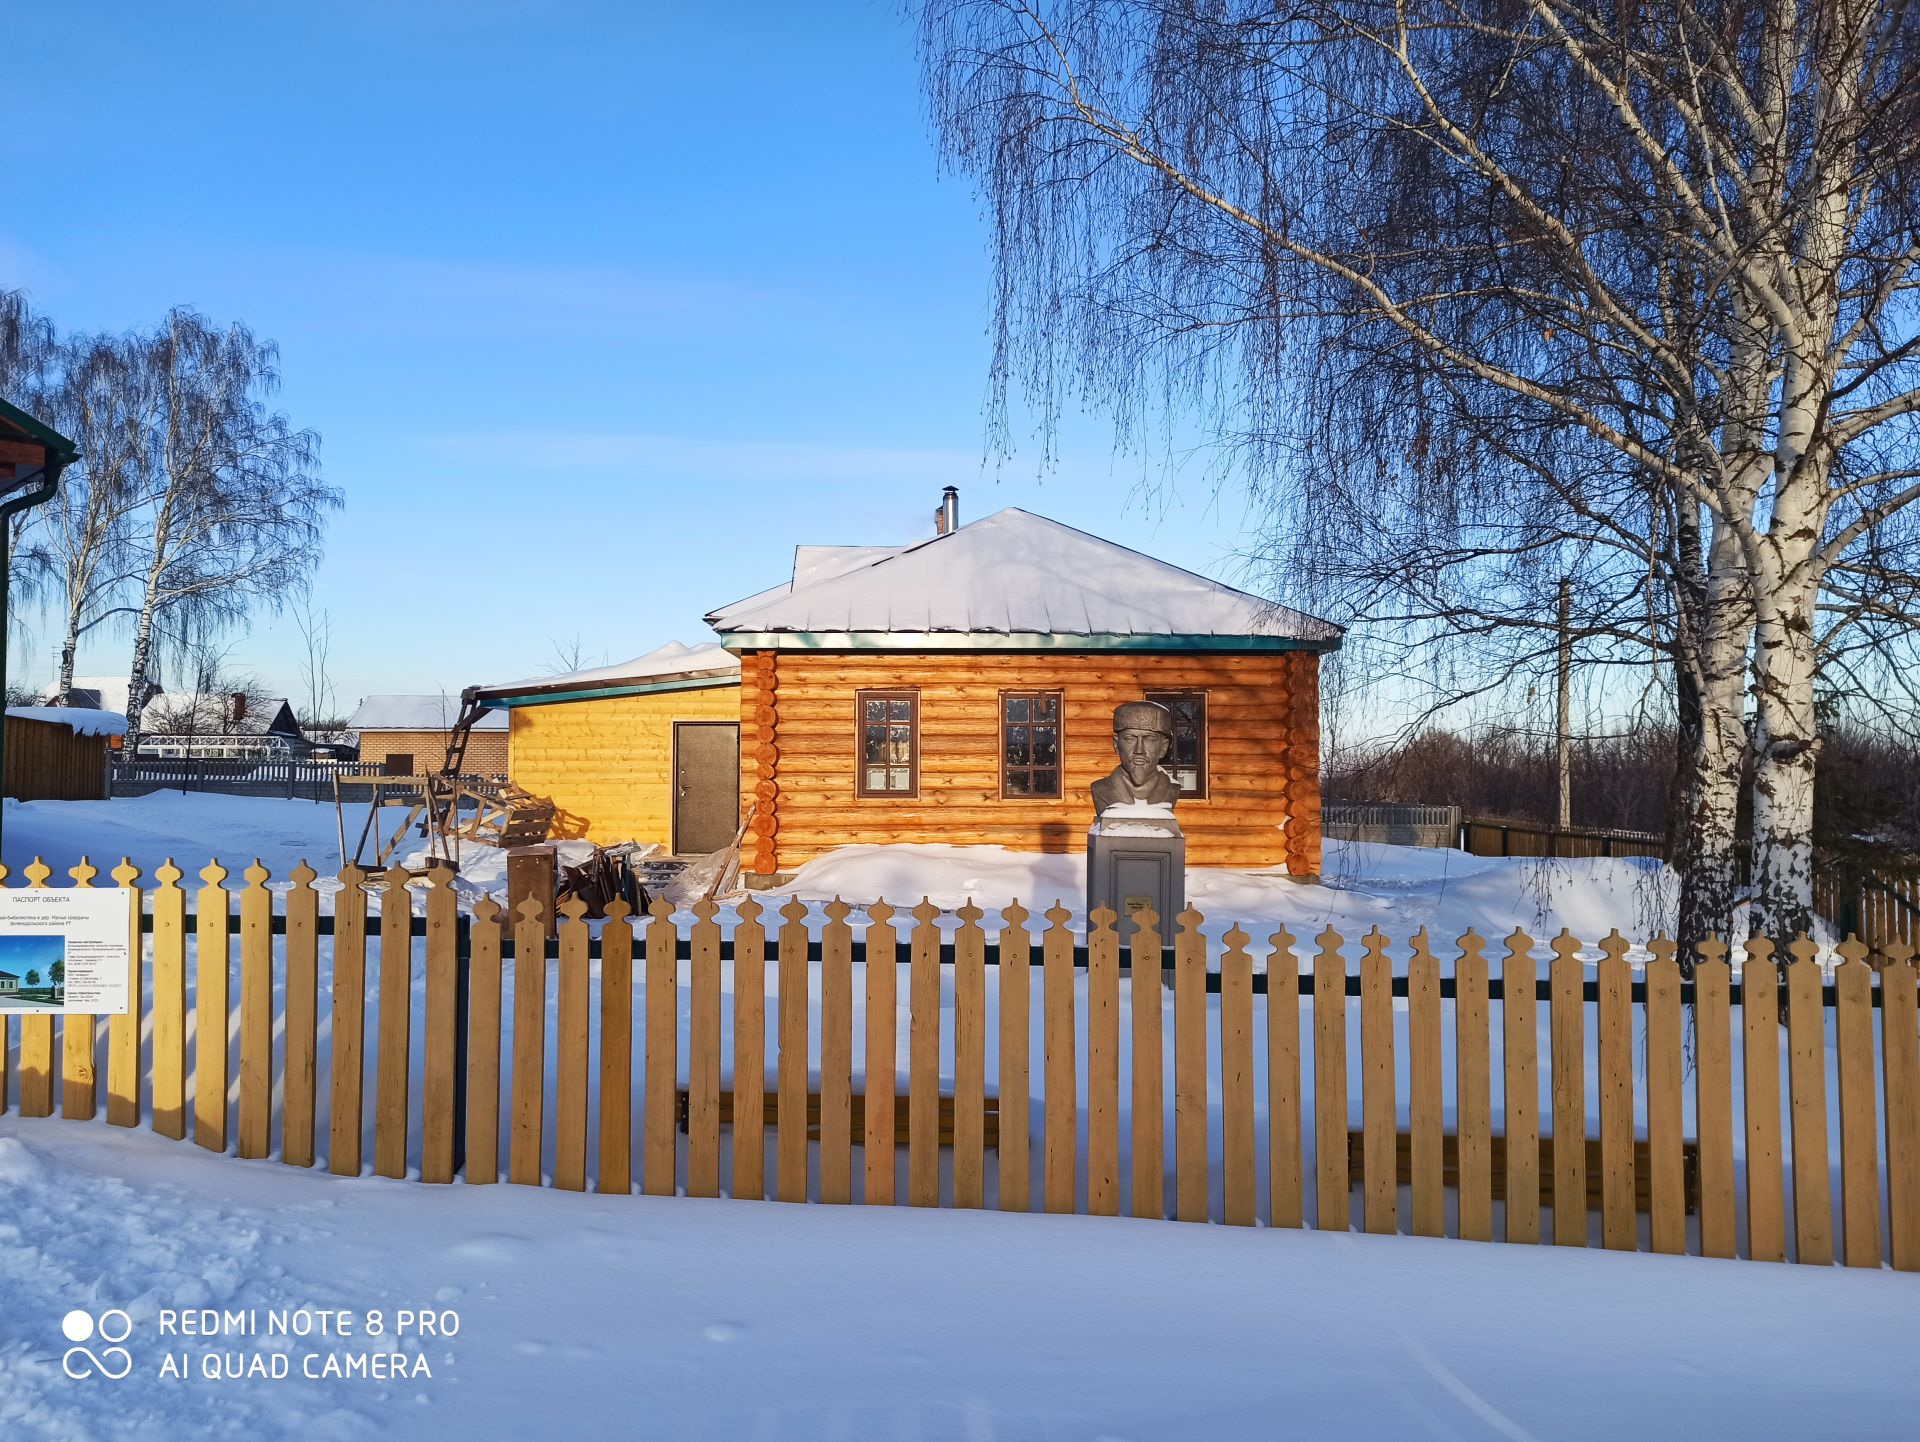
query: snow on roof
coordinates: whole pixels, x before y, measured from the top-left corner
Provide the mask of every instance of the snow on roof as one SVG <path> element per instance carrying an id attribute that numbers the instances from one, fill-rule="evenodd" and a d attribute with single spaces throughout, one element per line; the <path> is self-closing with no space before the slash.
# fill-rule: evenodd
<path id="1" fill-rule="evenodd" d="M 352 732 L 377 731 L 450 731 L 458 720 L 462 709 L 460 697 L 441 694 L 419 695 L 384 694 L 366 696 L 346 723 L 345 730 Z M 509 725 L 505 711 L 494 710 L 483 714 L 472 727 L 476 731 L 505 731 Z"/>
<path id="2" fill-rule="evenodd" d="M 17 706 L 6 708 L 5 714 L 11 718 L 65 725 L 78 736 L 123 736 L 127 730 L 127 719 L 117 712 L 82 707 Z"/>
<path id="3" fill-rule="evenodd" d="M 724 635 L 733 632 L 969 632 L 1083 635 L 1252 637 L 1292 639 L 1323 646 L 1338 645 L 1341 628 L 1027 511 L 1010 508 L 905 548 L 800 547 L 793 581 L 710 614 L 705 619 Z"/>
<path id="4" fill-rule="evenodd" d="M 257 697 L 248 699 L 244 716 L 233 717 L 234 697 L 226 693 L 181 693 L 161 692 L 150 697 L 142 714 L 143 730 L 154 735 L 254 736 L 271 734 L 283 714 L 287 718 L 291 734 L 298 734 L 298 723 L 292 716 L 289 700 L 283 697 Z"/>
<path id="5" fill-rule="evenodd" d="M 670 641 L 652 651 L 628 661 L 612 665 L 483 686 L 477 689 L 482 696 L 509 695 L 519 692 L 552 691 L 638 684 L 669 677 L 712 678 L 718 684 L 738 679 L 740 660 L 718 644 L 710 642 L 691 647 L 677 641 Z"/>
<path id="6" fill-rule="evenodd" d="M 70 704 L 79 707 L 93 707 L 123 714 L 127 709 L 130 686 L 128 676 L 74 676 L 69 692 Z M 40 697 L 41 704 L 53 704 L 60 694 L 57 680 L 44 689 Z"/>

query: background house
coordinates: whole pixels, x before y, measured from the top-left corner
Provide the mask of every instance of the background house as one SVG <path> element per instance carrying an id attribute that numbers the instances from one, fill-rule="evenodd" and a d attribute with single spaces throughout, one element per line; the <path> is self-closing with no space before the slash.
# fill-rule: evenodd
<path id="1" fill-rule="evenodd" d="M 742 866 L 759 875 L 787 871 L 833 848 L 855 842 L 982 844 L 1055 852 L 1084 849 L 1092 783 L 1115 766 L 1110 719 L 1117 703 L 1146 697 L 1168 704 L 1183 731 L 1171 765 L 1186 790 L 1178 809 L 1194 865 L 1279 866 L 1304 877 L 1319 872 L 1319 655 L 1340 645 L 1341 629 L 1045 518 L 1012 508 L 961 527 L 950 491 L 934 538 L 901 547 L 799 547 L 791 579 L 706 617 L 740 661 L 742 796 L 758 802 Z"/>
<path id="2" fill-rule="evenodd" d="M 526 791 L 556 803 L 554 836 L 587 838 L 603 844 L 627 840 L 650 842 L 680 853 L 708 852 L 731 844 L 740 822 L 740 663 L 716 643 L 693 647 L 671 642 L 647 654 L 616 665 L 470 688 L 463 699 L 499 706 L 510 720 L 510 780 Z"/>
<path id="3" fill-rule="evenodd" d="M 345 730 L 358 736 L 358 758 L 365 763 L 380 763 L 388 775 L 412 775 L 440 771 L 447 757 L 450 740 L 461 709 L 461 699 L 443 694 L 427 695 L 369 695 L 346 722 Z M 490 711 L 473 723 L 460 769 L 467 775 L 508 776 L 509 772 L 508 717 L 504 711 Z"/>
<path id="4" fill-rule="evenodd" d="M 130 682 L 126 675 L 114 676 L 74 676 L 66 705 L 114 712 L 124 716 L 129 708 Z M 57 681 L 48 685 L 40 694 L 41 705 L 58 705 L 59 686 Z M 142 701 L 143 706 L 164 690 L 158 683 L 148 682 Z"/>
<path id="5" fill-rule="evenodd" d="M 243 692 L 213 694 L 161 692 L 153 696 L 143 709 L 137 750 L 140 756 L 206 759 L 281 759 L 302 757 L 309 748 L 288 700 L 282 697 L 256 697 Z"/>

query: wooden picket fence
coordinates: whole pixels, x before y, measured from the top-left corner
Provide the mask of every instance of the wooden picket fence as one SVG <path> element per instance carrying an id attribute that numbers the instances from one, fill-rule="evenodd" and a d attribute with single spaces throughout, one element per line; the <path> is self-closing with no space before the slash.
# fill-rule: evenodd
<path id="1" fill-rule="evenodd" d="M 1264 974 L 1238 926 L 1213 947 L 1190 908 L 1165 940 L 1150 913 L 1120 929 L 1103 909 L 1082 941 L 1064 909 L 1004 908 L 992 940 L 972 904 L 946 940 L 935 908 L 868 905 L 862 937 L 839 901 L 810 939 L 805 906 L 740 902 L 730 936 L 708 902 L 683 927 L 663 902 L 638 919 L 616 904 L 596 931 L 572 901 L 552 937 L 534 902 L 509 919 L 489 900 L 463 915 L 445 874 L 432 877 L 416 917 L 407 872 L 345 869 L 329 916 L 305 864 L 279 894 L 256 862 L 230 890 L 226 868 L 210 863 L 190 895 L 170 862 L 147 889 L 126 863 L 111 878 L 135 892 L 134 943 L 151 934 L 151 995 L 134 967 L 131 1011 L 106 1025 L 106 1121 L 240 1155 L 311 1167 L 322 1135 L 333 1173 L 361 1174 L 366 1047 L 373 1047 L 373 1172 L 408 1175 L 410 1117 L 418 1115 L 421 1181 L 509 1182 L 620 1194 L 719 1196 L 729 1131 L 731 1195 L 796 1202 L 987 1206 L 1072 1212 L 1295 1227 L 1348 1228 L 1357 1183 L 1363 1230 L 1493 1240 L 1498 1201 L 1507 1242 L 1539 1242 L 1547 1206 L 1555 1244 L 1588 1246 L 1591 1210 L 1605 1248 L 1784 1260 L 1790 1235 L 1798 1261 L 1920 1270 L 1920 991 L 1911 950 L 1873 968 L 1856 944 L 1825 974 L 1811 945 L 1750 942 L 1738 980 L 1717 943 L 1684 978 L 1670 943 L 1656 941 L 1639 976 L 1618 933 L 1600 942 L 1597 965 L 1563 932 L 1542 975 L 1524 932 L 1495 945 L 1469 933 L 1446 968 L 1419 933 L 1398 976 L 1382 934 L 1366 935 L 1356 970 L 1329 929 L 1302 970 L 1296 937 L 1276 931 Z M 61 1115 L 94 1118 L 100 1034 L 91 1017 L 18 1017 L 19 1113 Z M 863 1055 L 889 1058 L 855 1092 L 855 969 L 865 978 Z M 722 985 L 731 975 L 733 1055 L 762 1058 L 723 1083 Z M 1349 1016 L 1357 1002 L 1362 1124 L 1349 1123 Z M 320 1006 L 330 1006 L 330 1086 L 316 1087 Z M 907 1085 L 896 1094 L 898 988 L 906 988 Z M 558 966 L 552 1094 L 546 1052 L 549 963 Z M 417 955 L 424 958 L 424 1025 L 416 1048 L 410 1016 Z M 1829 1093 L 1838 1097 L 1840 1210 L 1835 1219 Z M 997 997 L 997 1075 L 988 1081 L 989 976 Z M 1264 1179 L 1254 1059 L 1265 1048 Z M 186 1037 L 189 960 L 198 1039 L 190 1075 Z M 1453 1125 L 1444 1117 L 1443 1059 L 1455 1063 Z M 1586 1136 L 1587 1095 L 1597 1081 L 1599 1136 Z M 319 986 L 322 938 L 331 938 L 333 986 Z M 230 1077 L 236 942 L 238 1076 Z M 1493 1111 L 1496 1005 L 1503 1100 Z M 1536 1044 L 1539 1005 L 1548 1006 L 1548 1055 Z M 691 1019 L 683 1066 L 677 1025 L 683 999 Z M 1173 1204 L 1166 1185 L 1170 1071 Z M 1139 964 L 1163 986 L 1122 984 Z M 905 1138 L 905 1189 L 896 1196 L 897 1148 Z M 100 876 L 84 861 L 70 873 L 80 887 Z M 51 870 L 35 862 L 26 884 L 49 885 Z M 1695 1126 L 1684 1128 L 1686 1086 L 1694 1088 Z M 1744 1186 L 1732 1141 L 1744 1126 Z M 1737 1040 L 1745 1106 L 1732 1086 Z M 1789 1057 L 1781 1100 L 1780 1027 Z"/>

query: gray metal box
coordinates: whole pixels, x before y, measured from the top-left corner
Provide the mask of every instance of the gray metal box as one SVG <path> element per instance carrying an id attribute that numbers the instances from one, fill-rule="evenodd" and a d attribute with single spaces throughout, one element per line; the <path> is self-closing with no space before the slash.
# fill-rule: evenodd
<path id="1" fill-rule="evenodd" d="M 1088 831 L 1088 915 L 1104 905 L 1114 910 L 1123 939 L 1131 935 L 1128 919 L 1146 906 L 1158 914 L 1161 937 L 1169 939 L 1175 930 L 1174 920 L 1185 908 L 1185 840 L 1177 822 L 1156 820 L 1149 822 L 1130 817 L 1123 820 L 1097 820 Z"/>

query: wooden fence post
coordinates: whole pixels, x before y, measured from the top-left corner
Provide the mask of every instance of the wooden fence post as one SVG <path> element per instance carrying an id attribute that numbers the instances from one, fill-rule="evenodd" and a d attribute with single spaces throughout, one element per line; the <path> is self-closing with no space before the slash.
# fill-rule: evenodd
<path id="1" fill-rule="evenodd" d="M 1502 968 L 1503 1043 L 1505 1136 L 1505 1234 L 1508 1242 L 1536 1243 L 1540 1241 L 1539 1100 L 1537 1069 L 1537 972 L 1532 953 L 1535 942 L 1518 928 L 1505 941 L 1506 956 Z"/>
<path id="2" fill-rule="evenodd" d="M 1129 1008 L 1132 1029 L 1130 1206 L 1134 1217 L 1165 1217 L 1165 1117 L 1163 1043 L 1163 942 L 1158 914 L 1149 907 L 1132 914 L 1134 929 L 1130 942 Z"/>
<path id="3" fill-rule="evenodd" d="M 1362 1139 L 1363 1221 L 1368 1233 L 1392 1233 L 1398 1230 L 1397 1199 L 1396 1075 L 1393 1030 L 1392 965 L 1386 951 L 1386 939 L 1375 926 L 1365 936 L 1360 964 L 1363 1135 Z"/>
<path id="4" fill-rule="evenodd" d="M 1733 1154 L 1730 970 L 1727 945 L 1711 939 L 1696 946 L 1700 959 L 1695 968 L 1695 1077 L 1700 1179 L 1700 1228 L 1702 1256 L 1728 1259 L 1735 1255 L 1737 1206 Z"/>
<path id="5" fill-rule="evenodd" d="M 624 899 L 617 899 L 606 906 L 606 920 L 601 933 L 599 1116 L 597 1187 L 602 1194 L 628 1195 L 632 1188 L 633 978 L 633 929 L 628 920 L 632 912 Z"/>
<path id="6" fill-rule="evenodd" d="M 1189 905 L 1177 918 L 1174 1000 L 1175 1066 L 1175 1216 L 1182 1222 L 1206 1222 L 1210 1214 L 1207 1097 L 1206 941 L 1201 929 L 1204 917 Z"/>
<path id="7" fill-rule="evenodd" d="M 1444 1154 L 1442 1036 L 1439 964 L 1433 955 L 1425 927 L 1415 934 L 1408 963 L 1408 1040 L 1409 1110 L 1412 1181 L 1411 1196 L 1411 1234 L 1436 1237 L 1444 1234 Z"/>
<path id="8" fill-rule="evenodd" d="M 650 906 L 645 941 L 645 1089 L 642 1131 L 642 1192 L 649 1195 L 673 1196 L 677 1190 L 678 1152 L 676 1113 L 677 1094 L 678 938 L 672 918 L 673 907 L 662 898 L 656 898 Z"/>
<path id="9" fill-rule="evenodd" d="M 196 984 L 194 1094 L 194 1141 L 209 1150 L 226 1150 L 230 1031 L 230 897 L 222 884 L 229 874 L 215 859 L 199 873 L 204 883 L 196 895 Z"/>
<path id="10" fill-rule="evenodd" d="M 1757 936 L 1748 941 L 1742 973 L 1742 1020 L 1746 1149 L 1747 1211 L 1750 1256 L 1755 1260 L 1783 1261 L 1785 1256 L 1783 1167 L 1779 1083 L 1778 1044 L 1780 1019 L 1779 974 L 1772 960 L 1773 943 Z"/>
<path id="11" fill-rule="evenodd" d="M 1031 938 L 1026 927 L 1029 913 L 1017 900 L 1001 909 L 1000 964 L 998 971 L 999 1022 L 998 1073 L 1000 1115 L 998 1161 L 999 1204 L 1003 1210 L 1026 1211 L 1031 1208 L 1030 1093 Z M 869 1109 L 873 1106 L 873 1070 L 868 1066 Z M 868 945 L 869 971 L 875 964 L 871 930 Z"/>
<path id="12" fill-rule="evenodd" d="M 437 863 L 429 873 L 425 907 L 426 932 L 423 1061 L 421 1179 L 430 1183 L 449 1183 L 453 1180 L 456 1139 L 456 1055 L 460 958 L 458 901 L 451 867 Z"/>
<path id="13" fill-rule="evenodd" d="M 1796 1262 L 1829 1266 L 1833 1260 L 1832 1210 L 1824 1030 L 1823 973 L 1817 959 L 1820 948 L 1802 935 L 1788 947 L 1792 960 L 1786 968 L 1788 1007 L 1789 1075 Z"/>
<path id="14" fill-rule="evenodd" d="M 329 1123 L 329 1170 L 336 1175 L 359 1175 L 362 1165 L 366 977 L 365 968 L 368 901 L 365 884 L 370 874 L 351 862 L 338 873 L 343 888 L 335 895 L 331 1037 L 331 1093 Z M 161 899 L 156 896 L 156 917 Z"/>
<path id="15" fill-rule="evenodd" d="M 585 901 L 574 895 L 560 904 L 556 1031 L 555 1156 L 553 1184 L 556 1189 L 578 1191 L 585 1190 L 590 1042 L 591 965 Z"/>
<path id="16" fill-rule="evenodd" d="M 1551 944 L 1555 959 L 1549 965 L 1551 997 L 1550 1012 L 1554 1244 L 1561 1246 L 1587 1246 L 1588 1236 L 1584 1038 L 1584 964 L 1578 955 L 1582 945 L 1563 929 Z"/>
<path id="17" fill-rule="evenodd" d="M 765 999 L 766 972 L 764 915 L 761 903 L 749 896 L 735 908 L 738 920 L 734 930 L 734 1083 L 732 1196 L 761 1201 L 765 1196 L 765 1091 L 766 1069 Z M 890 1065 L 887 1074 L 888 1201 L 891 1201 L 892 1073 Z M 873 1127 L 872 1071 L 869 1063 L 868 1127 Z M 868 1200 L 872 1200 L 874 1159 L 868 1157 Z M 890 1005 L 885 1020 L 888 1038 L 892 1038 L 894 1021 Z M 878 911 L 890 917 L 892 909 L 876 902 Z M 870 1010 L 868 1019 L 870 1039 L 876 1020 Z M 869 930 L 870 972 L 873 941 Z"/>
<path id="18" fill-rule="evenodd" d="M 1602 1245 L 1615 1250 L 1633 1250 L 1637 1242 L 1637 1178 L 1634 1141 L 1633 1052 L 1634 1017 L 1631 994 L 1632 979 L 1627 942 L 1616 929 L 1600 944 L 1603 955 L 1596 972 L 1598 995 L 1596 1038 L 1601 1141 Z"/>
<path id="19" fill-rule="evenodd" d="M 128 1011 L 109 1020 L 107 1122 L 122 1127 L 136 1127 L 140 1119 L 141 1061 L 141 1033 L 145 1010 L 143 912 L 144 896 L 137 883 L 142 873 L 125 858 L 111 873 L 115 882 L 129 893 L 129 964 L 127 982 Z M 0 1079 L 0 1110 L 5 1109 L 4 1080 Z M 0 1026 L 0 1047 L 4 1047 L 4 1028 Z M 0 1063 L 0 1078 L 4 1077 L 4 1063 Z"/>
<path id="20" fill-rule="evenodd" d="M 687 1124 L 688 1149 L 687 1194 L 696 1198 L 720 1196 L 721 1115 L 721 931 L 717 920 L 718 906 L 705 896 L 691 907 L 695 919 L 690 933 L 690 1005 Z"/>
<path id="21" fill-rule="evenodd" d="M 805 904 L 794 897 L 779 910 L 783 920 L 779 933 L 778 984 L 776 1155 L 776 1200 L 799 1203 L 807 1201 L 809 1132 L 809 975 Z M 918 1089 L 919 1075 L 916 1063 L 915 1085 Z"/>
<path id="22" fill-rule="evenodd" d="M 960 1208 L 984 1207 L 985 1025 L 985 935 L 981 923 L 984 912 L 970 900 L 956 913 L 962 923 L 955 936 L 954 1100 L 953 1205 Z"/>
<path id="23" fill-rule="evenodd" d="M 1455 969 L 1455 1012 L 1458 1200 L 1458 1232 L 1461 1239 L 1486 1242 L 1492 1239 L 1491 1186 L 1492 1177 L 1491 1082 L 1488 968 L 1484 953 L 1484 940 L 1471 929 L 1458 940 L 1459 956 Z"/>
<path id="24" fill-rule="evenodd" d="M 1088 915 L 1087 1022 L 1087 1207 L 1090 1215 L 1117 1216 L 1119 1208 L 1119 976 L 1117 914 L 1103 905 Z"/>
<path id="25" fill-rule="evenodd" d="M 409 1128 L 410 1074 L 409 1056 L 412 981 L 411 898 L 407 888 L 410 873 L 397 865 L 383 873 L 381 897 L 375 1115 L 375 1170 L 378 1175 L 401 1179 L 406 1173 Z"/>
<path id="26" fill-rule="evenodd" d="M 1256 1146 L 1254 1113 L 1252 960 L 1246 946 L 1252 937 L 1236 924 L 1223 936 L 1224 950 L 1221 963 L 1220 1051 L 1219 1056 L 1222 1101 L 1223 1221 L 1226 1225 L 1253 1226 L 1257 1220 Z"/>
<path id="27" fill-rule="evenodd" d="M 243 873 L 247 885 L 240 897 L 241 1034 L 240 1081 L 237 1147 L 238 1156 L 257 1160 L 271 1154 L 270 1122 L 274 1074 L 273 1065 L 274 1000 L 273 993 L 273 895 L 265 886 L 270 874 L 257 857 Z"/>
<path id="28" fill-rule="evenodd" d="M 545 943 L 549 924 L 538 900 L 528 897 L 520 902 L 514 914 L 514 996 L 512 1042 L 512 1113 L 508 1177 L 509 1183 L 536 1186 L 541 1185 L 543 1156 L 546 989 Z"/>
<path id="29" fill-rule="evenodd" d="M 1683 1027 L 1679 970 L 1673 941 L 1661 937 L 1649 943 L 1651 957 L 1645 969 L 1646 1011 L 1647 1099 L 1651 1246 L 1655 1253 L 1681 1254 L 1686 1248 L 1686 1208 L 1684 1172 Z"/>
<path id="30" fill-rule="evenodd" d="M 1872 1022 L 1873 971 L 1866 962 L 1867 948 L 1852 936 L 1837 949 L 1843 959 L 1834 972 L 1837 1083 L 1839 1095 L 1842 1163 L 1842 1204 L 1845 1264 L 1851 1267 L 1878 1267 L 1881 1263 L 1880 1206 Z"/>
<path id="31" fill-rule="evenodd" d="M 1911 960 L 1915 948 L 1903 942 L 1886 947 L 1887 962 L 1880 971 L 1884 1101 L 1886 1136 L 1886 1167 L 1889 1195 L 1888 1223 L 1892 1266 L 1899 1271 L 1920 1271 L 1920 1027 L 1917 1023 L 1916 972 Z"/>
<path id="32" fill-rule="evenodd" d="M 826 921 L 822 931 L 820 1026 L 820 1201 L 840 1205 L 851 1202 L 852 932 L 848 919 L 852 909 L 837 896 L 825 909 Z M 958 1153 L 956 1149 L 956 1199 L 958 1195 Z M 698 1014 L 698 974 L 696 969 L 696 1010 Z M 715 1039 L 718 1033 L 716 988 Z M 700 949 L 695 948 L 696 968 Z"/>
<path id="33" fill-rule="evenodd" d="M 63 1118 L 90 1120 L 96 1115 L 97 1089 L 97 1019 L 94 1015 L 71 1013 L 63 1016 L 61 1021 L 62 1065 L 61 1109 Z M 99 872 L 85 856 L 68 871 L 77 888 L 90 888 Z"/>
<path id="34" fill-rule="evenodd" d="M 468 1101 L 465 1176 L 468 1185 L 499 1183 L 499 1148 L 501 1101 L 502 945 L 502 909 L 490 896 L 484 896 L 475 903 L 469 934 L 471 953 L 469 961 L 470 999 L 468 1058 Z"/>
<path id="35" fill-rule="evenodd" d="M 1050 1213 L 1071 1213 L 1075 1210 L 1077 1158 L 1077 1078 L 1075 1049 L 1073 936 L 1067 928 L 1073 915 L 1057 902 L 1045 915 L 1050 923 L 1043 937 L 1044 1117 L 1044 1208 Z"/>
<path id="36" fill-rule="evenodd" d="M 1340 934 L 1328 926 L 1316 939 L 1318 950 L 1314 964 L 1314 1040 L 1316 1185 L 1316 1228 L 1349 1231 L 1351 1223 L 1351 1186 L 1348 1135 L 1348 1091 L 1346 1017 L 1346 966 Z"/>

